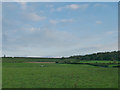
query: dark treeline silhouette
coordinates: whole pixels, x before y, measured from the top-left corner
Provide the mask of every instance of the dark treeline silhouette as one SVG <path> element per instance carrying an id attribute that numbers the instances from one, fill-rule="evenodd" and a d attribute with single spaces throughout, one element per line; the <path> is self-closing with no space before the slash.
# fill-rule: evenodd
<path id="1" fill-rule="evenodd" d="M 73 59 L 86 60 L 110 60 L 115 61 L 113 60 L 118 61 L 119 61 L 119 56 L 120 58 L 119 54 L 120 56 L 120 51 L 113 51 L 111 52 L 102 52 L 90 54 L 86 55 L 82 55 L 70 56 L 69 58 Z"/>

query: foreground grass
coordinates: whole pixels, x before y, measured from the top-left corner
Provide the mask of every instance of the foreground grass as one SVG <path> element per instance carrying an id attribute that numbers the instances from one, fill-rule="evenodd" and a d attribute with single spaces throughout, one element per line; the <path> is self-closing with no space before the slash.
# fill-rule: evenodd
<path id="1" fill-rule="evenodd" d="M 116 68 L 106 68 L 98 67 L 87 65 L 62 64 L 49 64 L 31 63 L 3 63 L 3 88 L 117 88 L 118 86 L 118 69 Z M 44 67 L 39 67 L 42 65 L 44 65 Z"/>

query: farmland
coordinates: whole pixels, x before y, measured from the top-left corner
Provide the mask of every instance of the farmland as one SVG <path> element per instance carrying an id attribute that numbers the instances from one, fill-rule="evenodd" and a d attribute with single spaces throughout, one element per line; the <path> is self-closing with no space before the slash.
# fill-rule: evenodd
<path id="1" fill-rule="evenodd" d="M 118 68 L 108 67 L 107 68 L 103 67 L 96 66 L 85 64 L 69 64 L 51 63 L 23 63 L 26 62 L 30 61 L 34 62 L 39 61 L 39 62 L 46 61 L 52 62 L 62 60 L 60 59 L 36 59 L 26 58 L 28 59 L 20 58 L 3 58 L 3 88 L 117 88 L 118 86 Z M 112 63 L 112 61 L 105 61 L 105 62 L 105 63 L 110 62 Z M 100 63 L 103 63 L 104 61 L 97 61 Z M 93 62 L 96 63 L 93 59 L 92 64 Z M 40 66 L 43 65 L 43 67 Z M 86 60 L 85 62 L 87 62 Z"/>

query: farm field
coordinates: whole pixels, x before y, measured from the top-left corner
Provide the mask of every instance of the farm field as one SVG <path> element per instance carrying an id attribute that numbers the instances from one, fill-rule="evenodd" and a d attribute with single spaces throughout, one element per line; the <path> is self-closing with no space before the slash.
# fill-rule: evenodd
<path id="1" fill-rule="evenodd" d="M 16 57 L 18 58 L 2 58 L 2 62 L 5 63 L 17 63 L 30 62 L 54 62 L 62 60 L 60 59 L 59 59 L 57 58 L 58 59 L 54 58 L 50 59 L 52 58 L 25 58 L 19 57 L 21 58 Z"/>
<path id="2" fill-rule="evenodd" d="M 81 61 L 78 63 L 114 63 L 114 61 L 108 61 L 96 60 L 92 60 L 90 61 Z M 118 63 L 118 61 L 115 62 Z"/>
<path id="3" fill-rule="evenodd" d="M 95 89 L 100 90 L 109 89 L 113 89 L 117 90 L 120 89 L 119 79 L 120 59 L 120 54 L 118 34 L 120 34 L 118 31 L 118 26 L 119 26 L 118 22 L 120 19 L 118 18 L 119 14 L 118 12 L 120 7 L 120 3 L 118 1 L 110 0 L 110 2 L 106 0 L 105 2 L 96 0 L 95 2 L 83 1 L 78 0 L 74 1 L 70 0 L 63 1 L 59 0 L 54 0 L 38 1 L 34 2 L 34 0 L 11 0 L 0 0 L 1 11 L 1 30 L 0 35 L 1 35 L 0 39 L 1 43 L 0 48 L 1 68 L 0 66 L 1 71 L 0 78 L 2 79 L 0 83 L 0 88 L 2 84 L 3 90 L 10 89 L 12 90 L 17 89 L 44 89 L 44 90 L 48 88 L 57 89 L 61 88 L 66 90 L 66 88 L 71 89 L 77 88 L 81 90 L 82 89 Z"/>
<path id="4" fill-rule="evenodd" d="M 98 67 L 90 65 L 82 64 L 65 64 L 47 63 L 3 63 L 3 88 L 117 88 L 118 86 L 118 68 L 110 68 Z M 40 66 L 42 65 L 43 67 Z"/>

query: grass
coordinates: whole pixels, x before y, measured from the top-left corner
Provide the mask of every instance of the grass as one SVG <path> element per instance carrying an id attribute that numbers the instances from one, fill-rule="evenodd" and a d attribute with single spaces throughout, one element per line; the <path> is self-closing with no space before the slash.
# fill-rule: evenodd
<path id="1" fill-rule="evenodd" d="M 11 58 L 5 57 L 7 58 L 2 58 L 2 62 L 5 63 L 17 63 L 30 62 L 54 62 L 62 60 L 59 58 L 25 58 L 21 57 L 17 58 L 19 57 Z"/>
<path id="2" fill-rule="evenodd" d="M 96 60 L 92 60 L 90 61 L 80 61 L 80 63 L 114 63 L 114 61 L 106 61 L 98 60 L 94 61 Z M 118 61 L 115 62 L 118 63 Z"/>
<path id="3" fill-rule="evenodd" d="M 3 88 L 117 88 L 118 86 L 118 68 L 106 68 L 93 66 L 89 65 L 73 64 L 51 64 L 47 63 L 43 64 L 39 63 L 3 63 Z M 42 65 L 44 65 L 44 67 L 39 67 Z"/>

